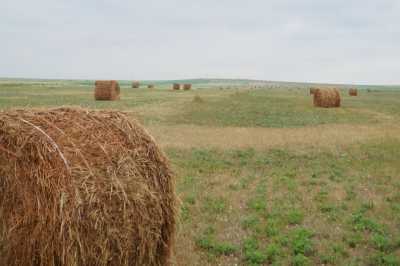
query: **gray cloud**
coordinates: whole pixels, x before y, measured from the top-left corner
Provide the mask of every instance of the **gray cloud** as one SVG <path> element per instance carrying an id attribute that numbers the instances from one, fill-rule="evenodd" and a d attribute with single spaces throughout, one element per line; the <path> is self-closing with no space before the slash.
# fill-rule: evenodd
<path id="1" fill-rule="evenodd" d="M 400 27 L 400 3 L 396 0 L 318 0 L 258 0 L 246 1 L 232 0 L 200 1 L 166 0 L 131 1 L 113 0 L 102 1 L 52 0 L 33 1 L 23 0 L 3 0 L 0 4 L 0 33 L 2 37 L 0 44 L 0 76 L 17 77 L 146 79 L 168 79 L 200 77 L 252 78 L 274 80 L 400 84 Z"/>

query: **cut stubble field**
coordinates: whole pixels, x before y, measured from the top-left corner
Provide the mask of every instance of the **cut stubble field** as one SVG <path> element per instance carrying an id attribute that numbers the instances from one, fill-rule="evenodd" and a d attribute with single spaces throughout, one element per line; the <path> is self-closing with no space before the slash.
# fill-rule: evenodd
<path id="1" fill-rule="evenodd" d="M 0 108 L 43 108 L 63 106 L 81 106 L 96 109 L 113 109 L 125 111 L 133 118 L 140 120 L 163 148 L 177 175 L 177 190 L 181 200 L 180 222 L 178 226 L 174 264 L 182 265 L 400 265 L 400 90 L 359 90 L 359 97 L 350 97 L 342 91 L 343 107 L 335 109 L 314 108 L 306 88 L 249 89 L 245 87 L 231 90 L 213 88 L 173 92 L 163 87 L 152 90 L 122 87 L 121 101 L 96 103 L 93 99 L 93 86 L 80 86 L 68 83 L 58 85 L 0 84 Z"/>

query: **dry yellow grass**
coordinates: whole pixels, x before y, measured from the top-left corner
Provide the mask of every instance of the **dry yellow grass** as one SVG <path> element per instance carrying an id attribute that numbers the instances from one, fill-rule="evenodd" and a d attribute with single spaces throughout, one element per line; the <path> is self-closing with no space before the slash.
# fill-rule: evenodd
<path id="1" fill-rule="evenodd" d="M 251 148 L 262 150 L 273 148 L 283 147 L 296 150 L 299 148 L 336 148 L 341 145 L 346 145 L 378 138 L 392 137 L 396 138 L 400 138 L 400 126 L 387 124 L 378 126 L 372 125 L 358 125 L 335 124 L 327 125 L 298 128 L 252 128 L 226 127 L 222 128 L 187 125 L 165 126 L 150 126 L 148 129 L 157 140 L 159 144 L 165 148 L 169 147 L 176 148 L 188 149 L 196 147 L 201 148 L 234 149 Z"/>

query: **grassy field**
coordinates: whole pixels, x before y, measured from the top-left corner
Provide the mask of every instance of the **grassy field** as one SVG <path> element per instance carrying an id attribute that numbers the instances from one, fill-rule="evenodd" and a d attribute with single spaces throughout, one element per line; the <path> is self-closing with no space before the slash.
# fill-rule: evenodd
<path id="1" fill-rule="evenodd" d="M 177 190 L 182 201 L 175 258 L 176 265 L 400 265 L 400 89 L 385 87 L 366 87 L 361 89 L 358 97 L 349 97 L 343 90 L 342 95 L 343 108 L 325 109 L 314 108 L 306 84 L 251 84 L 247 81 L 221 83 L 198 81 L 192 91 L 171 92 L 169 83 L 158 82 L 156 89 L 131 89 L 128 83 L 122 83 L 122 99 L 115 102 L 97 102 L 93 100 L 93 83 L 89 81 L 0 81 L 0 109 L 19 108 L 42 108 L 64 106 L 80 106 L 89 108 L 122 110 L 141 122 L 155 138 L 168 156 L 177 175 Z"/>

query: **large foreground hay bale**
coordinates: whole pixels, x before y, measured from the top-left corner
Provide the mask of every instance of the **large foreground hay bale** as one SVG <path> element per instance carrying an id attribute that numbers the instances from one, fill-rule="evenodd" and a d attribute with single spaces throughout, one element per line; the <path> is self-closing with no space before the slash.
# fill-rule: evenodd
<path id="1" fill-rule="evenodd" d="M 140 86 L 140 82 L 138 81 L 133 81 L 132 84 L 132 88 L 139 88 Z"/>
<path id="2" fill-rule="evenodd" d="M 354 88 L 350 88 L 352 89 L 349 89 L 349 95 L 352 96 L 357 96 L 358 94 L 358 90 Z"/>
<path id="3" fill-rule="evenodd" d="M 314 92 L 314 106 L 319 107 L 323 107 L 327 108 L 334 107 L 340 107 L 341 103 L 341 97 L 339 91 L 339 90 L 332 88 L 328 88 L 324 89 L 316 89 Z"/>
<path id="4" fill-rule="evenodd" d="M 95 99 L 98 100 L 118 100 L 120 96 L 120 88 L 118 82 L 114 80 L 99 80 L 95 82 Z"/>
<path id="5" fill-rule="evenodd" d="M 16 266 L 25 265 L 55 266 L 60 265 L 169 265 L 175 228 L 176 200 L 174 189 L 174 179 L 166 158 L 151 137 L 137 122 L 128 120 L 125 115 L 118 112 L 106 111 L 90 111 L 64 108 L 45 111 L 30 111 L 26 110 L 5 112 L 0 113 L 0 265 Z"/>
<path id="6" fill-rule="evenodd" d="M 192 84 L 184 84 L 183 87 L 184 90 L 191 90 L 192 86 Z"/>
<path id="7" fill-rule="evenodd" d="M 174 83 L 173 86 L 173 90 L 180 90 L 180 86 L 181 87 L 179 83 Z"/>

